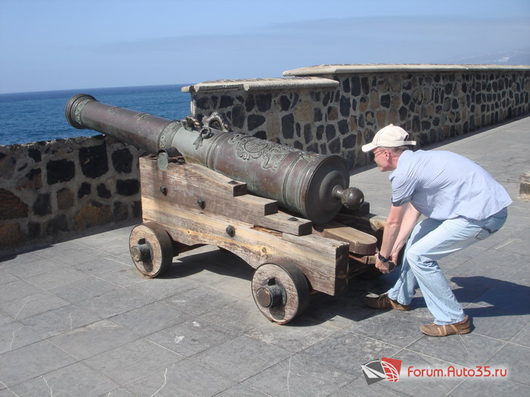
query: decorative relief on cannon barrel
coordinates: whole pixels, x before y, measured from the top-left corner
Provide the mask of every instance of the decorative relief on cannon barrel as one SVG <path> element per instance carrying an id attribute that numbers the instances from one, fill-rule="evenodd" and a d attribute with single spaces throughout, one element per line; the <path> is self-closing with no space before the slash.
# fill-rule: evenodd
<path id="1" fill-rule="evenodd" d="M 251 136 L 239 134 L 235 134 L 228 139 L 229 144 L 235 145 L 235 155 L 243 160 L 261 160 L 260 164 L 263 169 L 276 171 L 279 167 L 282 161 L 291 153 L 296 152 L 303 156 L 305 153 L 297 149 L 277 144 L 272 142 L 259 139 Z"/>

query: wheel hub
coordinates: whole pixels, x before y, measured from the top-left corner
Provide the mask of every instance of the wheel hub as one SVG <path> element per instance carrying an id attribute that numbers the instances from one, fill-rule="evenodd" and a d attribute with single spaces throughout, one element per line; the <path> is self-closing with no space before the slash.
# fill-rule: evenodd
<path id="1" fill-rule="evenodd" d="M 270 308 L 280 306 L 283 304 L 283 297 L 284 295 L 281 287 L 277 285 L 264 286 L 259 288 L 256 292 L 256 298 L 259 304 L 264 307 Z"/>
<path id="2" fill-rule="evenodd" d="M 135 246 L 131 247 L 131 254 L 132 258 L 136 261 L 143 262 L 147 262 L 151 261 L 152 256 L 151 252 L 151 248 L 149 244 L 147 243 L 140 243 Z"/>

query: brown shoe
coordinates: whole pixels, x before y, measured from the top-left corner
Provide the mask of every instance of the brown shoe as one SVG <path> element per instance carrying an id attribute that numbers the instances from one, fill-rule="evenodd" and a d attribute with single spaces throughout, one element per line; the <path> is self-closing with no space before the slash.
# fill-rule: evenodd
<path id="1" fill-rule="evenodd" d="M 366 296 L 363 301 L 368 306 L 372 308 L 379 309 L 393 309 L 402 311 L 406 311 L 410 310 L 410 305 L 403 305 L 396 301 L 389 298 L 386 293 L 378 296 L 372 297 Z"/>
<path id="2" fill-rule="evenodd" d="M 471 332 L 471 318 L 467 315 L 464 320 L 460 322 L 452 324 L 444 325 L 438 325 L 433 323 L 420 326 L 420 329 L 423 333 L 429 336 L 439 337 L 457 334 L 466 334 Z"/>

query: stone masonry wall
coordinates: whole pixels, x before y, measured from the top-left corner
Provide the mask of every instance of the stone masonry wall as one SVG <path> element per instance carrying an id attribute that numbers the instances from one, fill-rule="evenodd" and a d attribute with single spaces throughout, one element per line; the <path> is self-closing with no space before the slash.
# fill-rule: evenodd
<path id="1" fill-rule="evenodd" d="M 393 67 L 364 69 L 350 65 L 326 65 L 289 71 L 283 74 L 294 76 L 310 76 L 337 82 L 336 88 L 311 88 L 311 81 L 301 88 L 290 87 L 286 90 L 276 78 L 269 87 L 261 81 L 256 87 L 251 80 L 224 82 L 224 90 L 219 89 L 219 84 L 204 83 L 185 88 L 192 94 L 194 114 L 199 119 L 216 112 L 224 116 L 235 132 L 243 132 L 266 139 L 272 139 L 301 149 L 324 154 L 337 154 L 347 159 L 353 168 L 365 165 L 370 161 L 368 155 L 361 152 L 360 146 L 371 141 L 376 131 L 390 123 L 404 127 L 418 143 L 420 147 L 462 135 L 530 112 L 530 68 L 488 67 L 473 68 L 428 66 L 419 68 Z"/>
<path id="2" fill-rule="evenodd" d="M 112 138 L 97 136 L 89 138 L 78 138 L 18 145 L 0 146 L 0 256 L 14 252 L 25 247 L 30 247 L 36 243 L 50 243 L 74 237 L 102 225 L 123 224 L 139 218 L 141 211 L 139 189 L 138 158 L 139 154 L 135 148 L 116 141 Z"/>
<path id="3" fill-rule="evenodd" d="M 370 158 L 360 150 L 361 145 L 370 141 L 377 130 L 390 123 L 402 126 L 423 146 L 468 133 L 530 112 L 530 65 L 521 67 L 442 65 L 325 65 L 284 72 L 289 78 L 241 80 L 228 80 L 201 83 L 185 88 L 192 96 L 192 115 L 201 119 L 216 112 L 226 119 L 232 130 L 287 144 L 300 149 L 326 154 L 338 154 L 349 160 L 352 168 L 366 165 Z M 105 228 L 138 222 L 141 214 L 138 158 L 141 154 L 134 147 L 121 143 L 110 137 L 99 136 L 0 147 L 0 257 L 38 246 L 71 238 Z"/>

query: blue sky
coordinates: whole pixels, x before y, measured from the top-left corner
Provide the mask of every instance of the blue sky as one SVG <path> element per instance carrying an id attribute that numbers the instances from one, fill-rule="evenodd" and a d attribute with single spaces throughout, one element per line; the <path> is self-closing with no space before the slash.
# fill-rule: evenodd
<path id="1" fill-rule="evenodd" d="M 281 76 L 283 71 L 300 67 L 334 63 L 358 64 L 371 63 L 465 63 L 474 59 L 491 59 L 515 51 L 530 51 L 530 0 L 399 0 L 318 0 L 270 0 L 262 1 L 240 0 L 82 0 L 0 0 L 0 93 L 86 88 L 192 83 L 210 80 Z"/>

